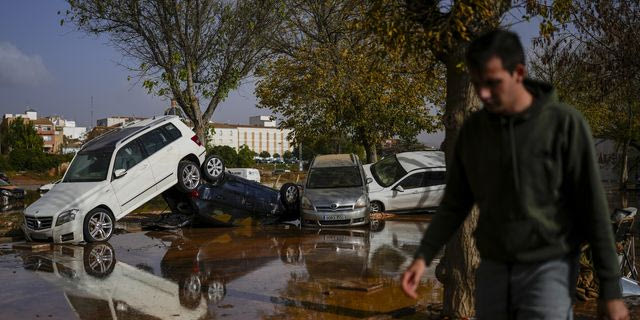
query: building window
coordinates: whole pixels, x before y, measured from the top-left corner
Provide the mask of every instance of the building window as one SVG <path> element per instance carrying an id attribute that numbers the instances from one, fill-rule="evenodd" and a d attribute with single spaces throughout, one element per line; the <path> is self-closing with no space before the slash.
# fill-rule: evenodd
<path id="1" fill-rule="evenodd" d="M 52 140 L 52 137 L 50 136 L 42 136 L 43 140 L 43 141 L 47 141 L 48 142 Z"/>

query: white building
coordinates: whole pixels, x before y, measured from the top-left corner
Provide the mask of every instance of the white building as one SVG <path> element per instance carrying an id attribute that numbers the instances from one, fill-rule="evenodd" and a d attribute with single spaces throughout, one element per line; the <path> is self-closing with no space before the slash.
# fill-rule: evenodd
<path id="1" fill-rule="evenodd" d="M 128 116 L 112 116 L 114 117 L 109 117 L 97 120 L 97 126 L 104 126 L 108 127 L 117 125 L 126 124 L 126 123 L 138 120 L 143 120 L 147 118 Z"/>
<path id="2" fill-rule="evenodd" d="M 27 111 L 23 114 L 4 114 L 4 118 L 15 118 L 20 117 L 24 119 L 28 119 L 32 121 L 37 120 L 37 113 L 35 110 L 31 109 L 27 109 Z"/>
<path id="3" fill-rule="evenodd" d="M 82 140 L 87 131 L 86 127 L 76 127 L 76 122 L 73 120 L 67 120 L 59 116 L 52 116 L 47 118 L 58 128 L 62 128 L 62 132 L 64 136 L 70 139 L 78 139 Z"/>
<path id="4" fill-rule="evenodd" d="M 293 151 L 293 147 L 288 137 L 292 131 L 291 129 L 281 129 L 276 127 L 276 122 L 267 116 L 250 117 L 250 122 L 257 123 L 254 125 L 228 124 L 224 123 L 211 123 L 212 127 L 209 132 L 209 140 L 212 145 L 224 145 L 232 147 L 238 151 L 242 145 L 247 145 L 250 149 L 258 154 L 265 150 L 272 155 L 276 153 L 282 155 L 286 150 Z"/>

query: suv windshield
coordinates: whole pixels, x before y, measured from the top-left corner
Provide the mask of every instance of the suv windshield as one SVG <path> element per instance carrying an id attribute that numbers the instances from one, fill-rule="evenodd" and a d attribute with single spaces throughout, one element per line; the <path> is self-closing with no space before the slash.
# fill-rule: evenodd
<path id="1" fill-rule="evenodd" d="M 396 156 L 389 156 L 379 161 L 371 166 L 371 171 L 374 178 L 379 185 L 383 187 L 388 187 L 407 174 L 407 173 L 397 160 Z"/>
<path id="2" fill-rule="evenodd" d="M 62 182 L 93 182 L 102 181 L 106 179 L 112 152 L 87 152 L 85 153 L 81 153 L 77 155 L 71 164 Z"/>
<path id="3" fill-rule="evenodd" d="M 362 186 L 362 179 L 358 167 L 352 166 L 347 167 L 324 167 L 311 169 L 309 173 L 307 188 L 313 189 L 316 188 L 336 188 L 357 187 Z"/>

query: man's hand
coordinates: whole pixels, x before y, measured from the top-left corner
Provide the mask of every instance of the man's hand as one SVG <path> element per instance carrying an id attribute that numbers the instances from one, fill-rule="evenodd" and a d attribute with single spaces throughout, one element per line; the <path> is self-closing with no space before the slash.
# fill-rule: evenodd
<path id="1" fill-rule="evenodd" d="M 421 258 L 417 258 L 412 263 L 402 275 L 401 283 L 403 291 L 406 295 L 412 298 L 416 299 L 417 295 L 416 290 L 423 274 L 426 268 L 425 260 Z"/>
<path id="2" fill-rule="evenodd" d="M 598 319 L 617 320 L 630 320 L 629 312 L 622 299 L 612 299 L 614 300 L 600 301 L 598 303 Z"/>

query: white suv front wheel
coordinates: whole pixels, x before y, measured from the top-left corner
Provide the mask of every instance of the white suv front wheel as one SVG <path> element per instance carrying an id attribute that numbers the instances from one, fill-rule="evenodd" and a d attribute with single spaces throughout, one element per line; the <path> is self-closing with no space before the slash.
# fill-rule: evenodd
<path id="1" fill-rule="evenodd" d="M 104 242 L 109 240 L 113 233 L 115 225 L 115 220 L 111 212 L 103 208 L 95 208 L 88 213 L 85 217 L 83 225 L 84 240 L 89 243 L 96 242 Z"/>
<path id="2" fill-rule="evenodd" d="M 198 165 L 192 161 L 188 160 L 184 160 L 179 162 L 177 171 L 178 175 L 178 180 L 177 187 L 183 192 L 188 193 L 196 189 L 200 183 L 201 177 L 201 173 Z"/>

